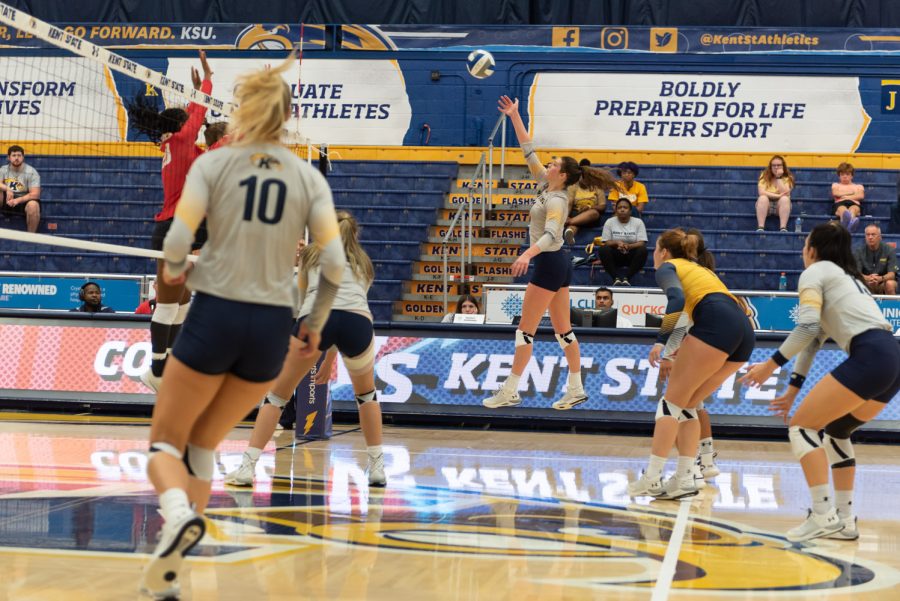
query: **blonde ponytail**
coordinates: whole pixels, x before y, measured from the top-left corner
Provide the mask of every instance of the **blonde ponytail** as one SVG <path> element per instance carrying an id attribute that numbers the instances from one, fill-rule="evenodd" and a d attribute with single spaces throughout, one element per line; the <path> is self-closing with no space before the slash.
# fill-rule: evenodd
<path id="1" fill-rule="evenodd" d="M 291 53 L 285 61 L 277 67 L 264 69 L 244 74 L 237 78 L 234 95 L 238 107 L 233 114 L 229 126 L 229 133 L 233 138 L 233 144 L 276 143 L 280 141 L 285 121 L 290 117 L 291 103 L 291 95 L 290 88 L 281 76 L 293 66 L 295 54 Z"/>
<path id="2" fill-rule="evenodd" d="M 359 242 L 359 226 L 354 217 L 348 211 L 340 210 L 336 212 L 343 247 L 348 263 L 356 277 L 368 288 L 374 280 L 374 269 L 371 260 Z M 319 250 L 316 244 L 308 244 L 301 253 L 301 259 L 300 268 L 305 272 L 318 264 Z"/>

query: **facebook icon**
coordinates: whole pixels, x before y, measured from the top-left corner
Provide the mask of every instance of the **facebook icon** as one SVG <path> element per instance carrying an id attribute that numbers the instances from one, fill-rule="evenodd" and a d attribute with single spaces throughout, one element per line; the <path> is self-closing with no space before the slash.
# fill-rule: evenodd
<path id="1" fill-rule="evenodd" d="M 566 27 L 554 27 L 552 37 L 553 35 L 552 44 L 555 47 L 579 47 L 580 28 Z"/>

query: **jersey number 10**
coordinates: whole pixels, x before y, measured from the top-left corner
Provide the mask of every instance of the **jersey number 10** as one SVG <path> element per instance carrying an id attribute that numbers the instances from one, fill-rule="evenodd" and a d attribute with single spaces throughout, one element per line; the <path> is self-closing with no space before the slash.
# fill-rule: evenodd
<path id="1" fill-rule="evenodd" d="M 286 197 L 286 186 L 283 181 L 276 179 L 264 179 L 258 189 L 257 184 L 258 180 L 257 176 L 252 176 L 239 182 L 240 187 L 246 186 L 247 190 L 243 217 L 244 221 L 253 221 L 254 209 L 258 195 L 259 202 L 256 208 L 256 215 L 259 221 L 268 224 L 275 224 L 281 221 L 284 209 Z M 270 190 L 274 185 L 276 197 L 274 210 L 270 216 L 269 206 L 269 196 Z"/>

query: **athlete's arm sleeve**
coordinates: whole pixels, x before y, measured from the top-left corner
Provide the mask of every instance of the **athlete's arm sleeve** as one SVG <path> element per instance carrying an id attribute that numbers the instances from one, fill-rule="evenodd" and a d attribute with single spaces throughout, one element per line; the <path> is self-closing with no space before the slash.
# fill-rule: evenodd
<path id="1" fill-rule="evenodd" d="M 821 314 L 824 284 L 817 273 L 807 270 L 801 276 L 798 287 L 799 295 L 799 305 L 798 318 L 796 326 L 774 354 L 772 358 L 777 365 L 782 366 L 814 342 L 821 333 Z"/>
<path id="2" fill-rule="evenodd" d="M 203 122 L 208 107 L 195 103 L 191 102 L 187 108 L 188 119 L 181 129 L 172 136 L 176 137 L 192 142 L 196 140 Z M 212 82 L 208 79 L 204 79 L 201 84 L 200 92 L 207 95 L 211 94 L 212 88 Z"/>
<path id="3" fill-rule="evenodd" d="M 535 151 L 533 142 L 527 142 L 520 145 L 522 150 L 528 167 L 533 176 L 534 176 L 540 180 L 544 179 L 546 170 L 544 166 L 540 161 Z"/>
<path id="4" fill-rule="evenodd" d="M 806 377 L 813 362 L 815 356 L 823 345 L 827 337 L 821 333 L 803 349 L 798 355 L 793 368 L 791 377 L 790 384 L 798 388 L 802 387 L 802 384 Z"/>
<path id="5" fill-rule="evenodd" d="M 320 249 L 318 265 L 320 272 L 315 300 L 305 321 L 309 330 L 319 332 L 324 326 L 338 291 L 346 261 L 330 189 L 324 177 L 319 172 L 311 172 L 309 186 L 312 202 L 309 217 L 309 227 L 312 243 L 316 244 Z"/>
<path id="6" fill-rule="evenodd" d="M 535 244 L 541 252 L 545 252 L 550 249 L 557 238 L 564 222 L 567 206 L 567 201 L 560 196 L 555 194 L 549 197 L 547 204 L 547 210 L 544 233 Z"/>
<path id="7" fill-rule="evenodd" d="M 198 161 L 191 168 L 187 176 L 180 200 L 177 206 L 173 221 L 163 243 L 163 253 L 169 273 L 175 276 L 181 275 L 187 266 L 187 257 L 190 252 L 195 237 L 195 233 L 207 212 L 209 201 L 209 187 L 204 174 L 202 161 Z"/>
<path id="8" fill-rule="evenodd" d="M 665 344 L 674 331 L 683 311 L 685 304 L 684 290 L 675 268 L 671 263 L 664 263 L 656 272 L 656 280 L 667 296 L 667 307 L 658 336 L 657 341 Z"/>
<path id="9" fill-rule="evenodd" d="M 687 313 L 682 312 L 675 325 L 671 334 L 666 342 L 663 357 L 666 358 L 673 356 L 680 347 L 689 328 L 690 324 L 690 319 Z"/>

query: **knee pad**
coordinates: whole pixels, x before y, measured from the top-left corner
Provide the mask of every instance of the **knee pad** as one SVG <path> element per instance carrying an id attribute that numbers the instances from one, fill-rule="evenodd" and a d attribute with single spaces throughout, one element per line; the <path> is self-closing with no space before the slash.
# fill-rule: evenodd
<path id="1" fill-rule="evenodd" d="M 174 320 L 172 325 L 178 325 L 183 324 L 186 318 L 189 311 L 191 304 L 187 303 L 185 304 L 179 304 L 177 312 Z"/>
<path id="2" fill-rule="evenodd" d="M 284 409 L 290 399 L 285 399 L 277 395 L 270 391 L 264 398 L 262 404 L 270 404 L 280 409 Z"/>
<path id="3" fill-rule="evenodd" d="M 151 459 L 157 453 L 164 453 L 178 460 L 183 460 L 183 453 L 177 450 L 173 445 L 163 442 L 152 442 L 150 445 L 149 451 Z"/>
<path id="4" fill-rule="evenodd" d="M 839 468 L 852 467 L 856 465 L 853 446 L 849 438 L 834 438 L 826 433 L 823 443 L 829 463 L 832 468 Z"/>
<path id="5" fill-rule="evenodd" d="M 525 345 L 529 345 L 533 343 L 534 335 L 526 333 L 518 328 L 515 335 L 515 346 L 517 347 Z"/>
<path id="6" fill-rule="evenodd" d="M 202 448 L 192 444 L 188 444 L 182 459 L 190 474 L 198 479 L 206 481 L 211 481 L 214 472 L 215 464 L 215 455 L 214 450 Z"/>
<path id="7" fill-rule="evenodd" d="M 344 364 L 347 370 L 350 375 L 361 375 L 373 370 L 375 358 L 374 342 L 374 338 L 370 343 L 369 347 L 362 353 L 352 358 L 343 357 Z"/>
<path id="8" fill-rule="evenodd" d="M 564 350 L 571 344 L 577 342 L 576 336 L 572 330 L 562 335 L 556 333 L 556 337 L 561 348 Z"/>
<path id="9" fill-rule="evenodd" d="M 359 408 L 368 403 L 377 403 L 377 395 L 375 390 L 370 391 L 370 392 L 355 396 Z"/>
<path id="10" fill-rule="evenodd" d="M 664 417 L 670 417 L 674 418 L 679 422 L 687 421 L 692 419 L 696 419 L 696 409 L 688 409 L 680 407 L 671 403 L 664 398 L 661 398 L 658 404 L 655 420 L 658 420 Z"/>
<path id="11" fill-rule="evenodd" d="M 829 423 L 824 429 L 826 435 L 838 439 L 849 439 L 854 431 L 866 423 L 856 418 L 850 414 L 847 414 Z"/>
<path id="12" fill-rule="evenodd" d="M 168 325 L 174 324 L 178 315 L 179 307 L 178 303 L 158 303 L 152 316 L 151 321 L 161 324 Z"/>
<path id="13" fill-rule="evenodd" d="M 797 459 L 801 459 L 807 454 L 820 448 L 821 444 L 820 438 L 817 430 L 798 426 L 791 426 L 789 429 L 789 437 L 792 451 Z"/>

